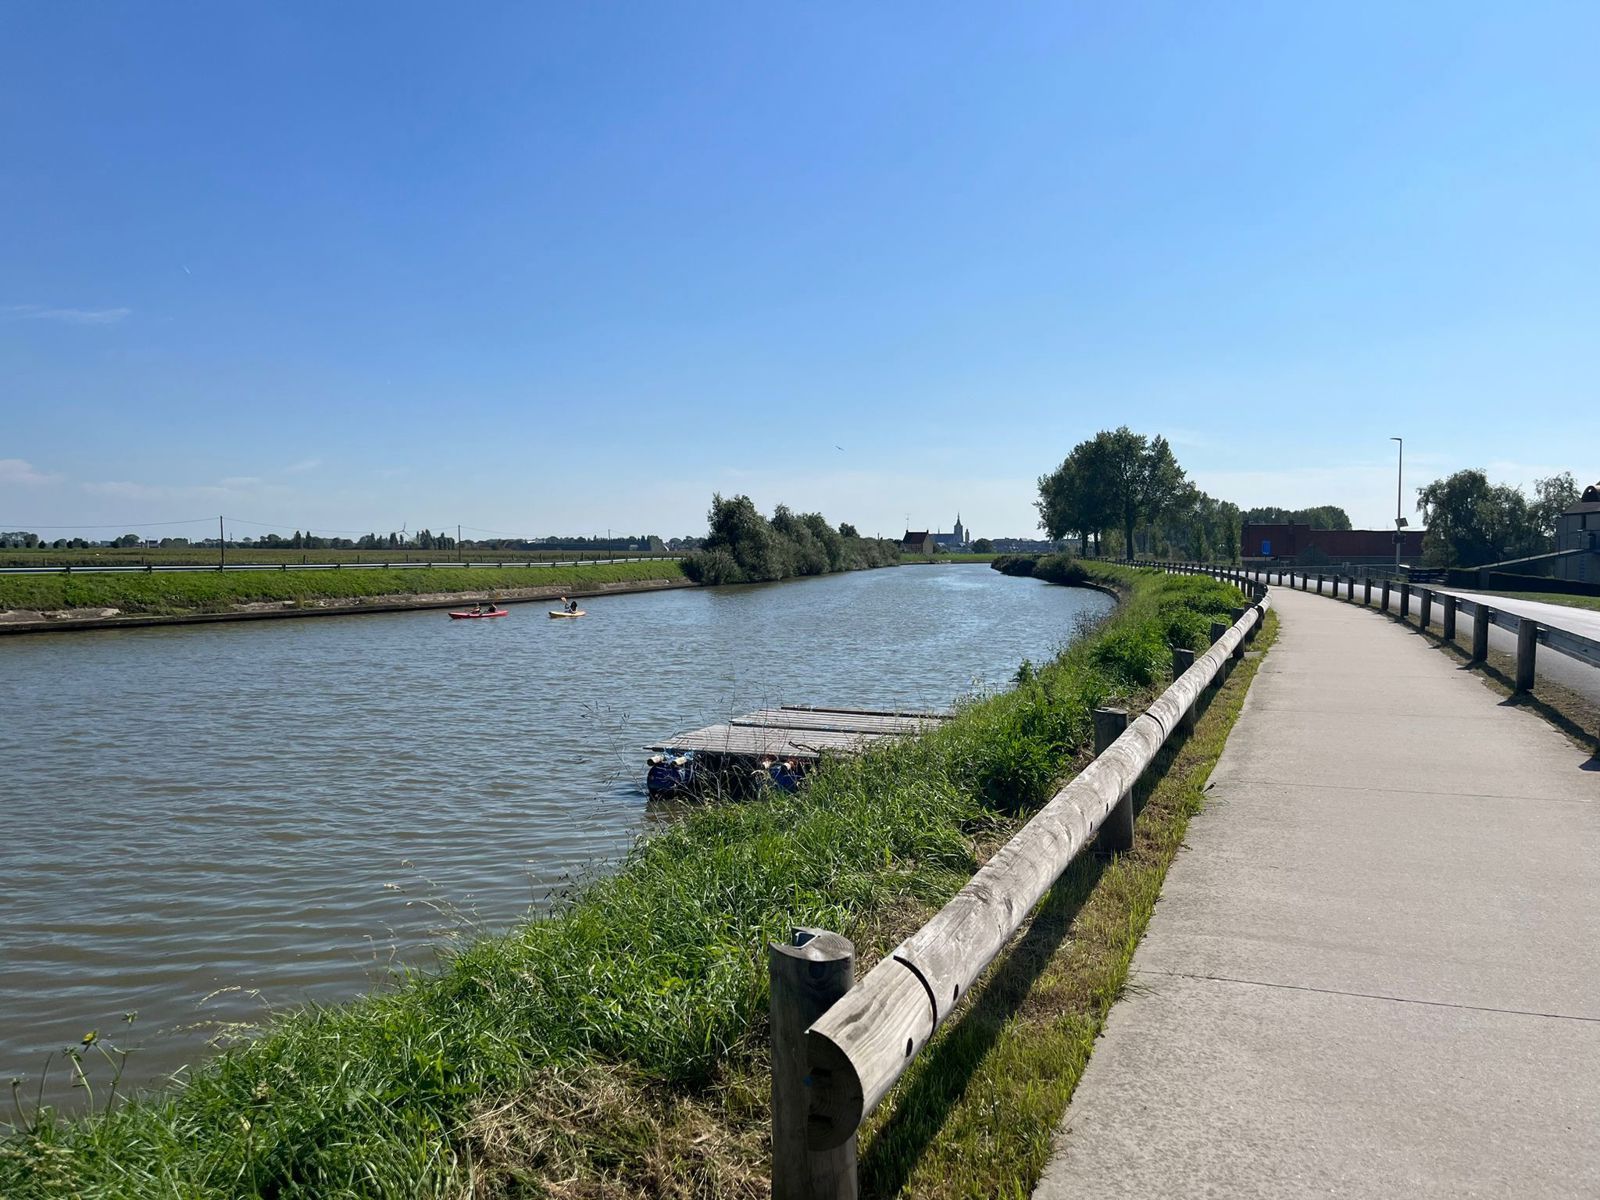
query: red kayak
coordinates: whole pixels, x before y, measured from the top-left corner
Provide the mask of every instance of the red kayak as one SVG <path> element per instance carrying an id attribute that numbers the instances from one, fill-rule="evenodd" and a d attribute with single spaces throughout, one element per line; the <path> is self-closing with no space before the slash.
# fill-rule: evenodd
<path id="1" fill-rule="evenodd" d="M 449 619 L 479 619 L 509 616 L 509 610 L 497 610 L 489 612 L 473 612 L 469 611 L 457 612 L 448 612 Z"/>

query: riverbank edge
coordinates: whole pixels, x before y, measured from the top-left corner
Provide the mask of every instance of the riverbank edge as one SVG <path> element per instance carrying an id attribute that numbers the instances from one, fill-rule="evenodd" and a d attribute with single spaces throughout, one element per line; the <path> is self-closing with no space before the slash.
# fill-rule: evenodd
<path id="1" fill-rule="evenodd" d="M 484 599 L 486 592 L 493 592 L 495 601 L 506 604 L 534 603 L 564 597 L 579 599 L 707 586 L 753 586 L 767 582 L 791 582 L 818 576 L 794 576 L 785 580 L 740 584 L 706 585 L 682 577 L 627 581 L 584 587 L 569 584 L 510 589 L 494 588 L 406 597 L 403 593 L 369 598 L 327 598 L 307 603 L 290 601 L 257 603 L 225 611 L 73 616 L 74 609 L 51 610 L 54 615 L 31 620 L 7 620 L 0 611 L 0 635 L 81 631 L 324 616 L 344 616 L 452 608 Z M 945 563 L 949 565 L 985 565 L 975 558 Z M 1095 589 L 1120 599 L 1115 590 L 1087 583 Z M 923 565 L 921 560 L 912 559 L 895 565 Z"/>
<path id="2" fill-rule="evenodd" d="M 184 625 L 300 617 L 343 616 L 452 608 L 484 599 L 484 589 L 454 593 L 436 593 L 405 599 L 397 595 L 371 598 L 368 602 L 329 600 L 304 605 L 285 601 L 270 607 L 224 611 L 82 617 L 62 616 L 29 621 L 0 621 L 0 635 L 173 625 Z M 682 578 L 628 581 L 585 588 L 562 584 L 512 590 L 494 589 L 496 601 L 503 604 L 521 604 L 552 600 L 560 597 L 587 598 L 702 586 Z"/>
<path id="3" fill-rule="evenodd" d="M 858 940 L 863 969 L 940 906 L 1009 832 L 1086 760 L 1093 704 L 1140 701 L 1164 683 L 1167 638 L 1203 643 L 1209 618 L 1238 602 L 1233 588 L 1196 577 L 1131 576 L 1128 598 L 1100 628 L 1044 667 L 1019 671 L 1019 688 L 970 703 L 944 730 L 837 764 L 802 795 L 704 809 L 636 847 L 618 873 L 581 890 L 563 914 L 469 947 L 440 974 L 346 1005 L 285 1015 L 258 1041 L 200 1067 L 177 1090 L 142 1097 L 108 1117 L 80 1123 L 51 1116 L 0 1144 L 0 1178 L 22 1196 L 66 1196 L 97 1180 L 102 1195 L 226 1194 L 218 1180 L 271 1190 L 334 1188 L 346 1178 L 403 1180 L 417 1195 L 456 1194 L 464 1176 L 486 1185 L 555 1178 L 603 1187 L 591 1194 L 747 1196 L 766 1191 L 764 958 L 750 949 L 800 923 L 846 930 Z"/>

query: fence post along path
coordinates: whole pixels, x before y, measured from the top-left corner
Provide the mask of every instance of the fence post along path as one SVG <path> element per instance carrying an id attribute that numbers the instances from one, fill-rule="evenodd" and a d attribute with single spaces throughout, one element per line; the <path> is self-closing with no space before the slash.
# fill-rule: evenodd
<path id="1" fill-rule="evenodd" d="M 857 1193 L 856 1148 L 854 1137 L 823 1151 L 808 1148 L 806 1132 L 809 1081 L 806 1074 L 805 1041 L 806 1028 L 849 990 L 853 978 L 854 948 L 849 940 L 835 933 L 811 928 L 794 929 L 789 943 L 769 943 L 773 1163 L 772 1200 L 854 1200 Z"/>
<path id="2" fill-rule="evenodd" d="M 809 1028 L 806 1049 L 811 1085 L 807 1140 L 813 1152 L 843 1145 L 881 1100 L 1075 857 L 1091 845 L 1112 811 L 1123 800 L 1248 634 L 1263 621 L 1268 603 L 1264 594 L 1157 699 L 1011 838 L 929 922 L 881 960 Z"/>

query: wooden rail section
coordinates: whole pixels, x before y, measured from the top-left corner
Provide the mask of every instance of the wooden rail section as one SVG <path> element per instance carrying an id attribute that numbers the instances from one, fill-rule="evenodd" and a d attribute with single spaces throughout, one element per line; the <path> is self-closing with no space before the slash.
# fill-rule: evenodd
<path id="1" fill-rule="evenodd" d="M 844 993 L 804 1031 L 803 1065 L 778 1056 L 775 1048 L 793 1046 L 792 1013 L 805 1010 L 792 996 L 774 991 L 771 1008 L 775 1052 L 773 1195 L 781 1200 L 839 1200 L 856 1195 L 854 1140 L 858 1129 L 1021 926 L 1029 913 L 1077 856 L 1091 846 L 1109 854 L 1131 846 L 1133 787 L 1175 731 L 1189 727 L 1202 692 L 1224 678 L 1263 622 L 1268 603 L 1265 587 L 1239 581 L 1256 603 L 1238 611 L 1232 624 L 1213 627 L 1213 645 L 1201 655 L 1174 654 L 1174 665 L 1183 671 L 1148 709 L 1130 722 L 1121 709 L 1096 712 L 1097 757 L 1059 791 L 939 912 Z M 808 1097 L 803 1134 L 788 1123 L 800 1118 L 795 1104 L 777 1102 L 778 1095 L 792 1097 L 799 1086 Z M 804 1069 L 802 1079 L 780 1079 L 775 1072 Z M 773 944 L 772 956 L 793 956 L 793 948 Z M 772 976 L 776 990 L 784 974 L 775 967 Z"/>

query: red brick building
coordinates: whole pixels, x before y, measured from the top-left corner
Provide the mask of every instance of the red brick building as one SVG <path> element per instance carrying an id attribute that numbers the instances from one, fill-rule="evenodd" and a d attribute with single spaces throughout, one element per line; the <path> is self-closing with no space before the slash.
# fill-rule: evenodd
<path id="1" fill-rule="evenodd" d="M 1389 530 L 1319 530 L 1303 524 L 1244 524 L 1241 533 L 1241 557 L 1247 559 L 1295 560 L 1315 549 L 1332 562 L 1393 562 L 1395 553 L 1395 533 Z M 1420 529 L 1401 532 L 1401 562 L 1420 562 L 1424 535 Z"/>

